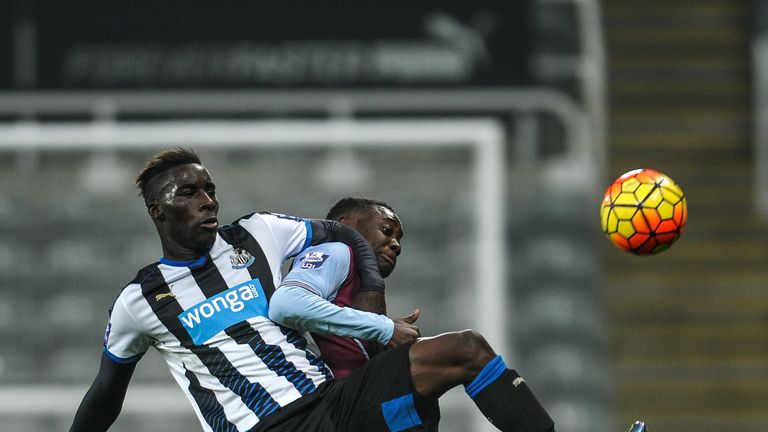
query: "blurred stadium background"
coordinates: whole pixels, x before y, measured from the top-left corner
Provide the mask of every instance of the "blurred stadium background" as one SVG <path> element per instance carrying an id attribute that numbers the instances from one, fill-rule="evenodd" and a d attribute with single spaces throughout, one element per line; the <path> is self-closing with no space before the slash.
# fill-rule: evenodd
<path id="1" fill-rule="evenodd" d="M 338 197 L 356 193 L 386 200 L 398 210 L 405 223 L 404 255 L 387 288 L 391 315 L 422 307 L 421 327 L 427 335 L 471 326 L 482 329 L 524 375 L 554 417 L 560 432 L 622 431 L 639 418 L 653 431 L 742 432 L 768 426 L 768 47 L 767 1 L 489 0 L 470 2 L 266 1 L 58 2 L 11 0 L 0 15 L 0 279 L 0 432 L 67 431 L 76 407 L 97 370 L 107 310 L 122 286 L 144 265 L 161 255 L 156 235 L 132 184 L 132 176 L 154 150 L 176 144 L 198 148 L 219 186 L 223 222 L 258 209 L 319 218 Z M 598 210 L 604 187 L 619 174 L 637 167 L 653 167 L 673 177 L 688 195 L 690 218 L 682 240 L 660 256 L 640 258 L 620 253 L 600 234 Z M 141 361 L 115 431 L 195 431 L 201 427 L 157 355 L 151 352 Z M 445 432 L 483 431 L 460 392 L 450 392 L 442 406 Z"/>

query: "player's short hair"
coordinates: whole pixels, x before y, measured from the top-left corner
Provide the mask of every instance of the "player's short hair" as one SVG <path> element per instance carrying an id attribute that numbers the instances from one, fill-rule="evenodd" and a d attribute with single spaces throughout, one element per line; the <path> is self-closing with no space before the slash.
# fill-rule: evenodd
<path id="1" fill-rule="evenodd" d="M 164 150 L 152 156 L 145 164 L 141 171 L 137 174 L 135 183 L 140 191 L 140 195 L 144 198 L 146 204 L 149 205 L 154 198 L 154 191 L 150 187 L 152 180 L 156 178 L 165 171 L 177 166 L 189 164 L 201 164 L 200 157 L 193 151 L 179 146 L 172 149 Z"/>
<path id="2" fill-rule="evenodd" d="M 374 207 L 379 206 L 386 208 L 396 214 L 396 211 L 388 204 L 382 201 L 361 197 L 345 197 L 335 203 L 328 212 L 325 219 L 338 221 L 343 216 L 348 216 L 355 211 L 362 210 L 367 211 Z"/>

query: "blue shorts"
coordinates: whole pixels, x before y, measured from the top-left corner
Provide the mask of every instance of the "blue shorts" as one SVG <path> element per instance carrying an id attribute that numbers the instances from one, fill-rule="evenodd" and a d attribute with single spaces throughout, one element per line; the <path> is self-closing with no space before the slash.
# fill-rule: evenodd
<path id="1" fill-rule="evenodd" d="M 331 380 L 324 383 L 311 395 L 303 397 L 261 420 L 251 432 L 313 432 L 345 432 L 364 431 L 369 432 L 436 431 L 440 417 L 438 400 L 421 397 L 414 392 L 411 380 L 409 352 L 410 344 L 405 344 L 384 352 L 374 357 L 365 365 L 343 380 Z"/>

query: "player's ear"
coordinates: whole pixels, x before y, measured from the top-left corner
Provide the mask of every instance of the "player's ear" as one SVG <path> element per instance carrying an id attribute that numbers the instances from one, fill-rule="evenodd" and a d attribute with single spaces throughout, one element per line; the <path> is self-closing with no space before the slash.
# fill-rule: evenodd
<path id="1" fill-rule="evenodd" d="M 346 216 L 341 216 L 336 220 L 340 223 L 349 225 L 349 218 Z"/>
<path id="2" fill-rule="evenodd" d="M 160 220 L 164 220 L 165 219 L 165 215 L 159 204 L 155 203 L 149 203 L 147 206 L 148 212 L 152 219 Z"/>

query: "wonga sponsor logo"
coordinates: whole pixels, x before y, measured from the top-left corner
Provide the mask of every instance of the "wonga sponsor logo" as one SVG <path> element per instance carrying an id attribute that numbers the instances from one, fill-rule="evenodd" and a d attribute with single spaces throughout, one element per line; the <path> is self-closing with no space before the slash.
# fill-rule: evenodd
<path id="1" fill-rule="evenodd" d="M 254 279 L 224 291 L 201 302 L 179 314 L 178 318 L 191 337 L 195 344 L 200 345 L 232 325 L 256 316 L 268 316 L 268 308 L 262 287 L 258 279 Z"/>

